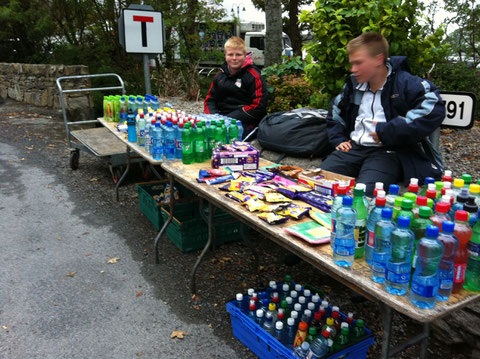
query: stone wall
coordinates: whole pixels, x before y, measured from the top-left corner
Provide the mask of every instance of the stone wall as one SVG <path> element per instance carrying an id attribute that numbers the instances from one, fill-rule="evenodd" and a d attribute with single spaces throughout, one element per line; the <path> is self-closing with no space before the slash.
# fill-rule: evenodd
<path id="1" fill-rule="evenodd" d="M 61 105 L 59 97 L 59 92 L 56 83 L 58 77 L 65 76 L 88 75 L 88 67 L 81 65 L 66 66 L 62 65 L 34 64 L 10 63 L 0 63 L 0 96 L 4 98 L 9 98 L 32 105 L 37 106 L 61 109 Z M 93 113 L 93 103 L 90 93 L 78 93 L 64 94 L 67 111 L 68 121 L 92 119 Z M 74 79 L 76 80 L 61 81 L 62 89 L 83 88 L 91 87 L 89 79 Z"/>

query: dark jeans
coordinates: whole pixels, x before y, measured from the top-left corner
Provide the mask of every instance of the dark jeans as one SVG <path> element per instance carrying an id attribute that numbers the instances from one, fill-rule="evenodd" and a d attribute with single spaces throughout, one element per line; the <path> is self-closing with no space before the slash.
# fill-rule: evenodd
<path id="1" fill-rule="evenodd" d="M 385 190 L 388 192 L 389 185 L 397 183 L 402 179 L 402 170 L 400 162 L 395 152 L 387 151 L 381 147 L 370 147 L 362 146 L 352 143 L 352 149 L 346 152 L 336 150 L 329 155 L 322 163 L 320 167 L 325 170 L 356 178 L 356 183 L 364 183 L 366 186 L 366 196 L 373 196 L 373 191 L 375 186 L 375 182 L 383 182 Z"/>

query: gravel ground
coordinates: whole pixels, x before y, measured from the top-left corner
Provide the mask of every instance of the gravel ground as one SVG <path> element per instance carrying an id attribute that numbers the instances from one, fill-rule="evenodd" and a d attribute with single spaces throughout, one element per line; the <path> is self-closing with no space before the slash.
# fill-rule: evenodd
<path id="1" fill-rule="evenodd" d="M 25 148 L 25 159 L 35 165 L 45 166 L 67 186 L 77 200 L 90 204 L 92 209 L 89 218 L 96 221 L 109 220 L 115 228 L 115 221 L 122 221 L 123 227 L 127 224 L 138 233 L 136 240 L 130 244 L 133 258 L 144 263 L 144 275 L 157 289 L 157 295 L 170 304 L 173 312 L 205 323 L 209 323 L 220 340 L 230 343 L 237 352 L 239 358 L 255 358 L 253 354 L 232 336 L 229 316 L 225 310 L 225 303 L 234 297 L 235 293 L 264 284 L 273 279 L 279 281 L 288 273 L 298 283 L 306 283 L 317 286 L 327 293 L 330 302 L 338 305 L 343 312 L 354 312 L 356 317 L 365 319 L 366 325 L 376 336 L 375 342 L 370 349 L 368 358 L 380 357 L 382 327 L 381 314 L 378 304 L 367 301 L 353 302 L 352 291 L 305 262 L 289 267 L 283 262 L 287 251 L 252 231 L 252 237 L 261 261 L 260 271 L 255 273 L 252 256 L 247 247 L 238 242 L 226 244 L 207 254 L 197 276 L 198 295 L 192 299 L 189 293 L 188 274 L 199 252 L 182 254 L 168 240 L 160 244 L 162 259 L 158 266 L 153 263 L 152 240 L 157 232 L 140 212 L 134 183 L 143 181 L 138 171 L 130 174 L 121 189 L 121 202 L 117 203 L 113 198 L 113 185 L 106 164 L 83 152 L 80 161 L 80 168 L 75 172 L 70 169 L 68 163 L 68 151 L 61 125 L 56 135 L 34 124 L 43 116 L 59 117 L 57 111 L 51 112 L 7 101 L 2 107 L 5 130 L 12 134 L 13 142 Z M 479 145 L 480 140 L 479 129 L 475 128 L 469 131 L 443 131 L 442 138 L 446 167 L 452 170 L 456 176 L 468 171 L 476 179 L 480 178 Z M 429 348 L 430 356 L 456 359 L 473 358 L 472 349 L 463 343 L 454 346 L 448 345 L 434 337 Z M 399 314 L 394 315 L 393 346 L 417 333 L 422 327 L 417 322 Z M 171 98 L 167 100 L 177 108 L 190 113 L 203 113 L 203 102 L 188 103 L 178 98 Z M 413 347 L 398 357 L 405 358 L 415 358 L 419 349 Z M 26 148 L 35 143 L 35 150 L 31 151 Z M 169 281 L 159 274 L 167 272 Z M 20 118 L 28 118 L 20 122 L 13 121 Z"/>

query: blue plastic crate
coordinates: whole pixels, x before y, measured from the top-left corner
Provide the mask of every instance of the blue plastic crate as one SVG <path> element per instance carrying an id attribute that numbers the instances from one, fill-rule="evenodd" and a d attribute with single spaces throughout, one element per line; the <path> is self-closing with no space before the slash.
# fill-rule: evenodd
<path id="1" fill-rule="evenodd" d="M 256 355 L 261 359 L 294 359 L 292 350 L 288 349 L 282 344 L 265 331 L 256 323 L 251 320 L 235 305 L 234 300 L 226 304 L 227 310 L 230 314 L 233 333 L 235 337 L 241 341 L 245 345 Z M 365 327 L 367 334 L 364 339 L 358 342 L 350 344 L 341 350 L 332 353 L 324 358 L 335 359 L 339 358 L 358 359 L 365 359 L 369 348 L 374 342 L 374 335 Z"/>

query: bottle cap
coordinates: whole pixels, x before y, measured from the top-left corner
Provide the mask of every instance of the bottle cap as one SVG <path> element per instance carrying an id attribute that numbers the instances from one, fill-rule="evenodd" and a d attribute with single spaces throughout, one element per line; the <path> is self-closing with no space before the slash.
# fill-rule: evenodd
<path id="1" fill-rule="evenodd" d="M 264 311 L 262 309 L 258 309 L 256 312 L 256 316 L 259 317 L 263 317 L 264 315 Z"/>
<path id="2" fill-rule="evenodd" d="M 331 317 L 329 317 L 328 319 L 327 317 L 326 324 L 330 326 L 334 324 L 334 319 Z"/>
<path id="3" fill-rule="evenodd" d="M 413 205 L 416 201 L 417 195 L 414 193 L 408 192 L 404 194 L 404 198 L 412 201 L 412 207 L 413 209 Z"/>
<path id="4" fill-rule="evenodd" d="M 444 182 L 444 184 L 443 188 L 446 189 L 451 189 L 452 187 L 452 183 L 450 182 Z"/>
<path id="5" fill-rule="evenodd" d="M 464 187 L 465 181 L 463 179 L 455 178 L 453 183 L 453 187 Z"/>
<path id="6" fill-rule="evenodd" d="M 439 232 L 439 228 L 437 226 L 433 225 L 428 225 L 426 229 L 426 236 L 433 237 L 437 237 Z"/>
<path id="7" fill-rule="evenodd" d="M 337 306 L 332 306 L 332 312 L 339 312 L 339 307 Z"/>
<path id="8" fill-rule="evenodd" d="M 428 199 L 436 199 L 436 194 L 437 196 L 436 190 L 434 190 L 429 189 L 426 191 L 427 203 L 428 206 Z"/>
<path id="9" fill-rule="evenodd" d="M 478 205 L 476 204 L 475 197 L 473 196 L 469 196 L 467 203 L 464 204 L 463 209 L 466 211 L 470 213 L 476 213 L 478 210 Z"/>
<path id="10" fill-rule="evenodd" d="M 450 205 L 449 204 L 449 203 L 442 202 L 438 202 L 436 205 L 435 211 L 441 213 L 448 213 Z"/>
<path id="11" fill-rule="evenodd" d="M 305 309 L 304 314 L 305 316 L 310 317 L 312 316 L 312 314 L 311 310 L 307 309 Z"/>
<path id="12" fill-rule="evenodd" d="M 282 290 L 286 292 L 289 291 L 290 288 L 288 284 L 283 284 L 282 289 Z"/>
<path id="13" fill-rule="evenodd" d="M 329 327 L 328 329 L 324 330 L 322 334 L 325 338 L 329 338 L 331 333 L 329 329 L 328 331 Z"/>
<path id="14" fill-rule="evenodd" d="M 297 298 L 298 294 L 297 291 L 294 290 L 290 292 L 290 296 L 293 298 Z"/>
<path id="15" fill-rule="evenodd" d="M 462 221 L 468 221 L 468 212 L 467 212 L 463 210 L 457 210 L 455 214 L 455 220 Z"/>
<path id="16" fill-rule="evenodd" d="M 376 182 L 375 185 L 375 189 L 379 190 L 383 190 L 384 186 L 385 185 L 381 182 Z"/>
<path id="17" fill-rule="evenodd" d="M 321 320 L 321 313 L 319 312 L 315 312 L 314 315 L 314 319 L 318 321 L 319 320 Z"/>
<path id="18" fill-rule="evenodd" d="M 386 194 L 387 193 L 383 190 L 378 190 L 377 193 L 377 197 L 375 198 L 385 198 Z"/>
<path id="19" fill-rule="evenodd" d="M 309 348 L 310 348 L 310 344 L 307 342 L 303 342 L 301 346 L 301 347 L 304 352 L 308 352 Z"/>
<path id="20" fill-rule="evenodd" d="M 402 201 L 401 208 L 407 210 L 412 209 L 413 207 L 413 201 L 409 199 L 403 199 Z M 382 211 L 383 213 L 383 210 Z"/>
<path id="21" fill-rule="evenodd" d="M 397 196 L 394 201 L 394 206 L 397 207 L 401 207 L 402 201 L 406 198 L 399 196 Z"/>
<path id="22" fill-rule="evenodd" d="M 346 327 L 342 327 L 341 330 L 341 334 L 344 335 L 348 335 L 349 333 L 349 329 L 348 325 L 347 323 L 344 324 L 347 324 L 347 326 Z"/>
<path id="23" fill-rule="evenodd" d="M 311 295 L 311 291 L 309 289 L 305 289 L 304 292 L 304 296 L 306 297 L 310 297 Z"/>
<path id="24" fill-rule="evenodd" d="M 279 309 L 278 307 L 278 313 L 280 314 L 281 313 L 285 313 L 285 309 L 280 307 Z"/>
<path id="25" fill-rule="evenodd" d="M 156 122 L 155 125 L 156 128 L 160 128 L 160 123 L 158 122 Z"/>
<path id="26" fill-rule="evenodd" d="M 325 308 L 327 308 L 329 304 L 328 301 L 324 300 L 321 302 L 321 305 Z"/>
<path id="27" fill-rule="evenodd" d="M 465 184 L 470 184 L 472 180 L 472 176 L 468 174 L 462 174 L 462 179 L 463 179 Z"/>
<path id="28" fill-rule="evenodd" d="M 293 326 L 295 323 L 295 319 L 291 317 L 287 319 L 287 323 L 289 326 Z"/>
<path id="29" fill-rule="evenodd" d="M 342 202 L 345 207 L 345 205 L 347 206 L 351 206 L 353 202 L 353 198 L 349 196 L 344 196 L 342 200 Z M 363 191 L 362 194 L 363 196 Z"/>
<path id="30" fill-rule="evenodd" d="M 399 227 L 403 227 L 408 228 L 410 225 L 410 218 L 407 216 L 403 216 L 403 215 L 398 217 L 398 225 Z"/>
<path id="31" fill-rule="evenodd" d="M 299 329 L 303 331 L 306 331 L 308 327 L 308 324 L 305 322 L 300 322 L 299 325 Z"/>
<path id="32" fill-rule="evenodd" d="M 387 219 L 391 219 L 393 215 L 393 209 L 391 208 L 383 208 L 381 214 L 382 218 Z"/>
<path id="33" fill-rule="evenodd" d="M 309 334 L 312 335 L 316 335 L 317 333 L 317 329 L 314 327 L 310 327 L 308 331 Z"/>
<path id="34" fill-rule="evenodd" d="M 305 304 L 306 298 L 304 296 L 300 296 L 298 299 L 299 304 Z"/>
<path id="35" fill-rule="evenodd" d="M 285 275 L 284 280 L 286 282 L 291 282 L 292 279 L 290 275 L 286 274 L 288 275 Z"/>
<path id="36" fill-rule="evenodd" d="M 442 223 L 442 231 L 445 232 L 450 233 L 454 231 L 454 222 L 447 220 Z"/>
<path id="37" fill-rule="evenodd" d="M 429 207 L 425 206 L 421 206 L 419 209 L 419 216 L 424 217 L 430 217 L 431 215 L 431 209 Z"/>
<path id="38" fill-rule="evenodd" d="M 268 311 L 268 312 L 265 313 L 265 316 L 266 320 L 271 319 L 273 318 L 272 313 Z"/>
<path id="39" fill-rule="evenodd" d="M 294 310 L 298 312 L 300 312 L 302 308 L 301 304 L 300 303 L 296 303 L 294 306 Z"/>
<path id="40" fill-rule="evenodd" d="M 268 307 L 270 311 L 275 311 L 276 309 L 276 304 L 274 303 L 269 303 L 269 306 Z"/>
<path id="41" fill-rule="evenodd" d="M 359 327 L 364 327 L 364 321 L 361 319 L 357 319 L 356 326 Z"/>
<path id="42" fill-rule="evenodd" d="M 236 300 L 239 301 L 243 301 L 243 295 L 242 293 L 238 293 L 237 295 L 236 293 Z"/>
<path id="43" fill-rule="evenodd" d="M 254 311 L 256 308 L 255 302 L 251 303 L 250 302 L 249 309 L 249 310 Z"/>
<path id="44" fill-rule="evenodd" d="M 247 291 L 248 296 L 252 297 L 251 296 L 253 295 L 254 291 L 254 289 L 253 288 L 249 288 Z"/>
<path id="45" fill-rule="evenodd" d="M 337 195 L 346 195 L 348 191 L 348 188 L 344 186 L 340 186 L 338 187 L 337 188 Z"/>
<path id="46" fill-rule="evenodd" d="M 442 187 L 443 189 L 444 183 L 445 182 L 440 181 L 436 181 L 435 183 L 436 189 L 437 191 L 441 191 Z"/>
<path id="47" fill-rule="evenodd" d="M 353 319 L 354 314 L 351 312 L 349 312 L 347 316 L 347 319 Z M 408 218 L 407 216 L 406 218 Z"/>
<path id="48" fill-rule="evenodd" d="M 291 318 L 296 319 L 298 318 L 298 312 L 295 310 L 291 312 L 290 315 Z"/>
<path id="49" fill-rule="evenodd" d="M 269 300 L 265 298 L 265 299 L 262 300 L 262 304 L 264 307 L 268 307 L 269 303 Z"/>
<path id="50" fill-rule="evenodd" d="M 419 178 L 411 178 L 410 180 L 410 184 L 417 185 L 418 185 L 419 180 L 417 179 Z"/>
<path id="51" fill-rule="evenodd" d="M 302 286 L 300 284 L 296 284 L 295 287 L 295 291 L 300 292 L 302 291 Z"/>
<path id="52" fill-rule="evenodd" d="M 417 196 L 416 202 L 417 206 L 426 206 L 427 204 L 427 197 L 423 196 Z"/>
<path id="53" fill-rule="evenodd" d="M 278 314 L 277 317 L 279 320 L 283 320 L 285 318 L 285 314 L 284 312 L 280 312 L 280 309 Z"/>
<path id="54" fill-rule="evenodd" d="M 314 295 L 313 295 L 311 299 L 312 299 L 312 301 L 314 304 L 319 302 L 320 301 L 320 297 L 316 294 Z"/>
<path id="55" fill-rule="evenodd" d="M 389 194 L 396 195 L 398 195 L 400 186 L 396 184 L 391 184 L 389 187 Z"/>
<path id="56" fill-rule="evenodd" d="M 469 189 L 470 193 L 475 194 L 479 194 L 480 192 L 480 185 L 478 184 L 470 184 Z"/>
<path id="57" fill-rule="evenodd" d="M 289 296 L 290 297 L 286 297 L 285 300 L 287 304 L 287 305 L 291 305 L 293 302 L 293 298 Z"/>
<path id="58" fill-rule="evenodd" d="M 428 187 L 429 184 L 434 184 L 435 180 L 434 178 L 430 177 L 426 177 L 424 181 L 424 185 L 426 185 Z"/>
<path id="59" fill-rule="evenodd" d="M 349 328 L 349 324 L 346 322 L 342 322 L 341 325 L 342 330 L 344 328 Z"/>
<path id="60" fill-rule="evenodd" d="M 307 307 L 310 311 L 314 311 L 315 307 L 315 303 L 311 302 L 309 302 L 307 306 Z"/>

